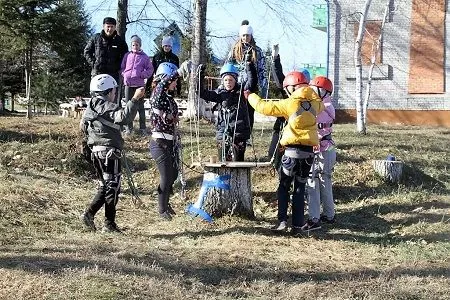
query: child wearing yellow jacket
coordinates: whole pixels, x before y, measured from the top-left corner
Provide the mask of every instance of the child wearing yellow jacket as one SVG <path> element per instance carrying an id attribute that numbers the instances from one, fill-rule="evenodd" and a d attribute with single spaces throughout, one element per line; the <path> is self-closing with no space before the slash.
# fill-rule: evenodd
<path id="1" fill-rule="evenodd" d="M 302 227 L 306 230 L 304 219 L 304 198 L 305 186 L 313 161 L 314 156 L 313 147 L 319 144 L 317 131 L 316 116 L 325 109 L 321 98 L 313 89 L 308 86 L 308 81 L 305 75 L 300 72 L 295 71 L 287 74 L 283 82 L 283 87 L 289 97 L 286 99 L 264 101 L 257 94 L 253 93 L 248 96 L 248 103 L 258 112 L 265 115 L 279 117 L 284 117 L 288 122 L 284 129 L 280 142 L 281 145 L 285 147 L 285 152 L 283 156 L 280 173 L 279 184 L 277 191 L 278 203 L 278 223 L 272 228 L 278 231 L 283 231 L 287 230 L 287 212 L 289 200 L 289 188 L 294 180 L 294 187 L 292 199 L 292 225 L 291 234 L 296 235 L 302 232 Z"/>

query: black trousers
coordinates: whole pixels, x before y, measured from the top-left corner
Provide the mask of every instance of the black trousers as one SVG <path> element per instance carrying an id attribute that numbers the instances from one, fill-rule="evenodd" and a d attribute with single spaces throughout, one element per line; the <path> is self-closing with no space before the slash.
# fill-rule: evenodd
<path id="1" fill-rule="evenodd" d="M 270 143 L 268 151 L 268 156 L 271 158 L 273 155 L 275 151 L 278 144 L 281 129 L 285 119 L 281 117 L 278 117 L 275 122 L 273 127 L 273 131 L 271 143 Z"/>
<path id="2" fill-rule="evenodd" d="M 224 146 L 222 141 L 217 141 L 218 145 L 218 156 L 221 161 L 222 159 L 223 150 L 225 154 L 225 161 L 244 161 L 244 159 L 246 148 L 246 140 L 235 138 L 234 142 L 232 145 L 230 141 L 226 141 Z"/>
<path id="3" fill-rule="evenodd" d="M 115 152 L 101 151 L 92 153 L 92 161 L 99 180 L 99 186 L 98 184 L 97 192 L 87 210 L 90 214 L 95 215 L 101 208 L 104 204 L 105 210 L 105 224 L 110 224 L 115 223 L 116 211 L 116 207 L 120 191 L 121 181 L 121 169 L 120 152 Z"/>
<path id="4" fill-rule="evenodd" d="M 145 114 L 144 101 L 139 101 L 138 104 L 138 109 L 136 113 L 139 113 L 139 128 L 142 129 L 146 129 L 146 119 Z M 124 90 L 125 98 L 126 102 L 130 101 L 132 98 L 135 92 L 139 87 L 133 87 L 125 86 Z M 133 129 L 133 121 L 135 118 L 136 114 L 132 114 L 130 118 L 131 118 L 131 122 L 127 125 L 127 129 L 131 132 Z"/>
<path id="5" fill-rule="evenodd" d="M 158 209 L 159 213 L 163 213 L 168 210 L 170 194 L 174 193 L 173 192 L 173 185 L 178 176 L 178 169 L 176 165 L 176 155 L 174 152 L 173 141 L 164 139 L 151 139 L 149 149 L 150 147 L 150 153 L 152 157 L 155 161 L 160 175 L 160 182 L 158 186 Z"/>

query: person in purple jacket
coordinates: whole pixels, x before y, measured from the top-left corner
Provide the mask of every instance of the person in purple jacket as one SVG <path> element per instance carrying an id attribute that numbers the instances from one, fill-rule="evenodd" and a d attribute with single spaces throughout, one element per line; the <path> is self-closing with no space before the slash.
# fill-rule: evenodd
<path id="1" fill-rule="evenodd" d="M 125 89 L 125 101 L 130 101 L 136 90 L 141 87 L 145 87 L 146 80 L 152 76 L 154 70 L 149 58 L 141 48 L 141 39 L 136 35 L 131 36 L 131 51 L 126 53 L 122 61 L 121 68 Z M 139 125 L 141 134 L 146 134 L 146 123 L 144 101 L 139 101 L 138 114 L 139 112 Z M 131 134 L 133 130 L 133 122 L 135 115 L 131 117 L 131 122 L 126 126 L 125 133 L 127 134 Z"/>

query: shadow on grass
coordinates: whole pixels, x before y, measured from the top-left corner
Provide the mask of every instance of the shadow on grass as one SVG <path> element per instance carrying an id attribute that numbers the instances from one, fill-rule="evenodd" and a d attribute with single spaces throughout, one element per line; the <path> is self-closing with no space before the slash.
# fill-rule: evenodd
<path id="1" fill-rule="evenodd" d="M 296 270 L 281 268 L 277 265 L 253 258 L 248 259 L 238 264 L 224 264 L 220 262 L 212 262 L 198 261 L 196 257 L 191 259 L 152 251 L 145 254 L 124 253 L 116 258 L 104 259 L 75 258 L 71 257 L 52 257 L 48 255 L 6 255 L 0 257 L 0 268 L 4 269 L 21 270 L 36 274 L 63 275 L 69 270 L 98 270 L 108 273 L 133 276 L 148 276 L 166 282 L 168 278 L 180 276 L 186 281 L 193 280 L 198 281 L 207 286 L 220 286 L 224 289 L 224 284 L 230 284 L 230 288 L 242 281 L 249 282 L 269 281 L 274 283 L 295 284 L 306 282 L 312 282 L 319 283 L 329 281 L 354 281 L 362 278 L 366 281 L 372 279 L 388 276 L 390 280 L 410 276 L 426 278 L 441 278 L 450 276 L 448 268 L 438 266 L 416 267 L 396 267 L 385 270 L 378 270 L 367 268 L 351 271 L 330 271 Z M 220 291 L 216 291 L 218 296 Z"/>
<path id="2" fill-rule="evenodd" d="M 73 140 L 73 135 L 69 134 L 55 133 L 50 134 L 52 135 L 46 134 L 25 133 L 14 131 L 4 130 L 0 130 L 0 142 L 9 142 L 16 141 L 22 143 L 34 143 L 45 140 L 66 141 Z"/>
<path id="3" fill-rule="evenodd" d="M 420 239 L 429 242 L 448 241 L 450 237 L 446 237 L 446 233 L 419 233 L 413 236 L 409 235 L 402 235 L 398 233 L 393 233 L 393 229 L 410 226 L 421 222 L 431 224 L 442 222 L 448 222 L 449 216 L 446 219 L 442 214 L 428 213 L 421 213 L 433 208 L 436 209 L 450 209 L 450 203 L 438 201 L 429 201 L 418 204 L 398 204 L 370 205 L 351 211 L 337 214 L 336 218 L 337 222 L 332 225 L 323 224 L 322 229 L 309 234 L 305 232 L 303 236 L 311 235 L 316 238 L 321 239 L 340 240 L 381 245 L 395 245 L 413 239 L 419 240 Z M 234 233 L 241 233 L 251 235 L 261 235 L 270 236 L 275 234 L 268 227 L 254 226 L 236 226 L 221 230 L 186 231 L 178 233 L 160 234 L 152 235 L 151 238 L 159 238 L 172 240 L 181 236 L 196 239 L 203 237 L 211 237 Z M 398 214 L 403 214 L 407 216 L 399 219 L 391 220 L 386 220 L 384 216 L 391 213 Z M 420 205 L 422 208 L 421 212 L 413 211 Z M 274 220 L 258 219 L 260 221 L 272 221 Z"/>

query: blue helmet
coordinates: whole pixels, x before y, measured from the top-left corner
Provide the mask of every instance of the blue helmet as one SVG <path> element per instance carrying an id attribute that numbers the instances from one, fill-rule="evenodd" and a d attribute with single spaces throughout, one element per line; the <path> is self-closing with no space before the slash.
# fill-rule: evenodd
<path id="1" fill-rule="evenodd" d="M 310 72 L 305 68 L 300 68 L 299 71 L 300 72 L 304 74 L 308 82 L 310 82 L 311 78 Z"/>
<path id="2" fill-rule="evenodd" d="M 155 73 L 154 78 L 158 80 L 160 80 L 166 76 L 169 76 L 173 74 L 178 69 L 176 65 L 171 63 L 165 62 L 159 65 Z"/>
<path id="3" fill-rule="evenodd" d="M 225 63 L 222 67 L 220 71 L 220 76 L 222 77 L 225 75 L 229 74 L 233 76 L 233 77 L 237 77 L 239 73 L 238 69 L 237 68 L 234 64 L 230 63 Z"/>

